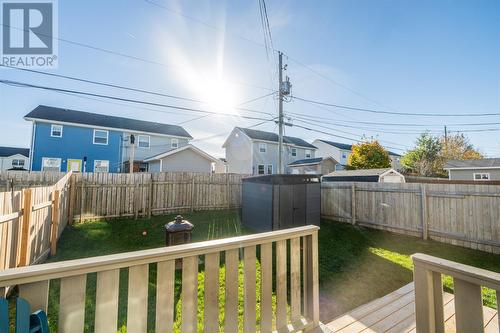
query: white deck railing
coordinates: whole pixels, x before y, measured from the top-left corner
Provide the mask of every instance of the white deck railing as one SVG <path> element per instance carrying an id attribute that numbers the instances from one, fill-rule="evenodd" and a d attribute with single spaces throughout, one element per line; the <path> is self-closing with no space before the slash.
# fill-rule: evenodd
<path id="1" fill-rule="evenodd" d="M 415 296 L 416 318 L 416 331 L 424 333 L 441 333 L 445 331 L 444 323 L 442 274 L 453 277 L 456 326 L 456 333 L 484 332 L 483 307 L 481 287 L 486 287 L 496 290 L 497 308 L 500 304 L 500 274 L 423 254 L 416 254 L 412 256 L 414 267 Z"/>
<path id="2" fill-rule="evenodd" d="M 97 281 L 95 303 L 95 332 L 113 332 L 117 331 L 120 269 L 128 269 L 127 333 L 146 332 L 148 319 L 148 282 L 149 264 L 157 263 L 157 278 L 155 320 L 157 332 L 171 332 L 174 321 L 174 288 L 176 260 L 182 259 L 182 332 L 196 332 L 197 326 L 199 256 L 204 256 L 205 275 L 204 314 L 204 332 L 219 332 L 219 265 L 222 252 L 225 259 L 225 315 L 224 326 L 225 332 L 238 332 L 238 279 L 240 258 L 243 262 L 244 302 L 243 327 L 245 333 L 257 331 L 256 314 L 256 294 L 260 292 L 260 332 L 270 332 L 274 329 L 289 332 L 301 330 L 309 331 L 319 326 L 318 266 L 318 226 L 307 226 L 297 228 L 244 236 L 141 251 L 37 265 L 7 270 L 0 272 L 0 295 L 4 288 L 18 284 L 20 296 L 28 300 L 33 309 L 47 309 L 50 280 L 60 279 L 59 319 L 58 332 L 84 332 L 87 274 L 97 273 Z M 256 291 L 256 260 L 260 261 L 261 289 Z M 273 292 L 276 296 L 276 312 L 273 314 Z M 273 277 L 273 263 L 275 268 Z"/>

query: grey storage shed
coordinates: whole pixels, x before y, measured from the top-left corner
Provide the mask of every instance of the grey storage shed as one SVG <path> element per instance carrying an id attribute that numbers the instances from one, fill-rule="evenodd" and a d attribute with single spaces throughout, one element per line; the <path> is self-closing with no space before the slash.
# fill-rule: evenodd
<path id="1" fill-rule="evenodd" d="M 320 226 L 321 202 L 321 191 L 320 178 L 315 175 L 266 175 L 264 176 L 256 176 L 243 179 L 242 200 L 242 221 L 244 226 L 256 231 L 269 231 L 301 226 L 312 224 Z"/>

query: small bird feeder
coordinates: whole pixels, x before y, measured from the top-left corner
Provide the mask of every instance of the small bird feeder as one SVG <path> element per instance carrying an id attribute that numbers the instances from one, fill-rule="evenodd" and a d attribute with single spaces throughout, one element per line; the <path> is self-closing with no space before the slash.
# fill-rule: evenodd
<path id="1" fill-rule="evenodd" d="M 165 238 L 166 246 L 180 245 L 183 244 L 190 243 L 192 238 L 192 232 L 194 228 L 194 225 L 188 221 L 183 219 L 182 215 L 177 215 L 174 221 L 169 222 L 165 226 Z"/>

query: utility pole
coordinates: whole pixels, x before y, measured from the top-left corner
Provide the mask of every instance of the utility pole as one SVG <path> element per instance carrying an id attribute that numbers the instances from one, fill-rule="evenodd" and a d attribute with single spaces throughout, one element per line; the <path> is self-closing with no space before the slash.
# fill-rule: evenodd
<path id="1" fill-rule="evenodd" d="M 283 55 L 281 51 L 278 51 L 279 59 L 279 88 L 278 93 L 279 91 L 279 117 L 278 121 L 279 127 L 279 150 L 278 171 L 279 175 L 284 173 L 283 156 L 283 101 L 282 80 L 283 76 L 282 55 Z"/>
<path id="2" fill-rule="evenodd" d="M 132 174 L 133 174 L 135 153 L 135 137 L 132 133 L 130 136 L 130 138 L 131 152 L 129 158 L 129 173 Z"/>

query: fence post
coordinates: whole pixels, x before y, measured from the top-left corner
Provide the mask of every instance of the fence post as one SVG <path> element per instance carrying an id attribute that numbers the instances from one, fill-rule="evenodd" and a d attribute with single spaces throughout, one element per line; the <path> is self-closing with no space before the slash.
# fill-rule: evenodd
<path id="1" fill-rule="evenodd" d="M 230 174 L 226 173 L 226 186 L 227 204 L 227 208 L 230 209 L 231 207 L 231 200 L 230 191 L 231 187 L 229 181 L 229 175 Z"/>
<path id="2" fill-rule="evenodd" d="M 60 218 L 60 212 L 59 208 L 60 200 L 60 190 L 55 190 L 53 193 L 53 198 L 51 210 L 51 231 L 50 248 L 50 252 L 51 256 L 55 255 L 56 253 L 58 234 Z"/>
<path id="3" fill-rule="evenodd" d="M 70 225 L 73 224 L 74 216 L 75 196 L 76 184 L 76 175 L 71 174 L 70 179 L 70 184 L 68 200 L 68 222 Z"/>
<path id="4" fill-rule="evenodd" d="M 427 203 L 427 199 L 426 188 L 424 184 L 421 184 L 421 214 L 422 234 L 422 238 L 427 241 L 428 235 L 428 224 Z"/>
<path id="5" fill-rule="evenodd" d="M 354 226 L 356 223 L 356 196 L 355 183 L 352 183 L 351 186 L 351 222 Z"/>
<path id="6" fill-rule="evenodd" d="M 195 182 L 194 175 L 192 175 L 193 177 L 191 183 L 191 212 L 195 211 L 194 210 L 194 206 L 195 192 Z"/>
<path id="7" fill-rule="evenodd" d="M 29 187 L 28 189 L 23 190 L 23 220 L 21 232 L 20 257 L 18 266 L 26 266 L 28 263 L 28 245 L 30 224 L 30 220 L 32 212 L 32 191 Z"/>
<path id="8" fill-rule="evenodd" d="M 83 175 L 81 177 L 81 186 L 80 211 L 79 223 L 83 222 L 84 200 L 85 188 L 85 181 Z"/>
<path id="9" fill-rule="evenodd" d="M 150 176 L 150 185 L 149 200 L 149 204 L 148 219 L 151 219 L 153 206 L 153 197 L 154 193 L 153 182 L 153 173 L 151 173 Z"/>

